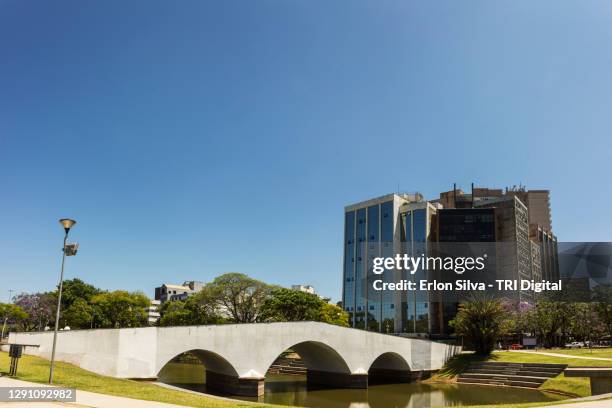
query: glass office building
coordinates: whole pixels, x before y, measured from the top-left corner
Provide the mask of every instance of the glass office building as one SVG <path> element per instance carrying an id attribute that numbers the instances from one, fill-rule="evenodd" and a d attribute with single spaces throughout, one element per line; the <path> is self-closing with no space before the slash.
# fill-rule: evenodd
<path id="1" fill-rule="evenodd" d="M 427 252 L 427 242 L 431 240 L 433 216 L 437 210 L 436 206 L 423 200 L 421 194 L 391 194 L 345 207 L 344 255 L 343 274 L 343 307 L 349 313 L 350 323 L 353 327 L 386 333 L 429 333 L 429 316 L 428 293 L 421 291 L 376 291 L 372 284 L 376 279 L 385 282 L 397 282 L 402 279 L 418 280 L 423 278 L 425 271 L 417 271 L 414 275 L 405 271 L 387 270 L 380 275 L 373 273 L 373 258 L 378 257 L 393 257 L 397 254 L 407 254 L 413 257 Z"/>
<path id="2" fill-rule="evenodd" d="M 456 314 L 459 302 L 466 296 L 465 290 L 456 292 L 418 290 L 376 290 L 373 282 L 396 283 L 405 281 L 447 283 L 456 281 L 457 274 L 447 274 L 435 268 L 412 271 L 387 269 L 380 275 L 373 272 L 373 260 L 377 257 L 384 258 L 407 255 L 412 258 L 427 257 L 449 257 L 456 258 L 483 254 L 487 256 L 486 268 L 481 273 L 482 282 L 497 279 L 539 279 L 558 280 L 559 272 L 556 239 L 552 233 L 539 225 L 529 225 L 530 216 L 529 209 L 519 198 L 520 191 L 482 188 L 473 188 L 473 193 L 468 196 L 458 190 L 442 193 L 439 200 L 426 202 L 420 194 L 390 194 L 345 207 L 343 282 L 342 306 L 349 314 L 352 327 L 385 333 L 434 336 L 442 338 L 452 335 L 453 330 L 448 323 Z M 536 298 L 532 289 L 503 295 L 521 302 L 533 302 Z"/>

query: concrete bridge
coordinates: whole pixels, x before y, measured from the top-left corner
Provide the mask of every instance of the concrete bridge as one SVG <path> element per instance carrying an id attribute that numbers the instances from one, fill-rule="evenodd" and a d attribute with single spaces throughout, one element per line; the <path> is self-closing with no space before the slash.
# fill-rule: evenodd
<path id="1" fill-rule="evenodd" d="M 236 395 L 258 396 L 263 394 L 265 376 L 268 369 L 279 355 L 287 349 L 292 349 L 300 355 L 307 368 L 307 383 L 342 388 L 367 388 L 369 382 L 407 382 L 422 378 L 439 369 L 460 348 L 426 340 L 404 338 L 314 322 L 273 323 L 197 326 L 80 330 L 59 332 L 56 358 L 100 374 L 121 378 L 154 379 L 166 364 L 180 354 L 188 351 L 198 356 L 205 366 L 207 387 Z M 25 352 L 50 359 L 53 332 L 30 333 L 10 333 L 9 343 L 38 345 L 40 347 L 27 347 Z"/>

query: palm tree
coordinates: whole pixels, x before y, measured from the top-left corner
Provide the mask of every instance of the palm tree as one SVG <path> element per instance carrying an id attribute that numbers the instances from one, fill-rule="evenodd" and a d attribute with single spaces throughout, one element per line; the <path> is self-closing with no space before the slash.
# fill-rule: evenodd
<path id="1" fill-rule="evenodd" d="M 494 348 L 496 340 L 508 333 L 511 323 L 511 315 L 507 307 L 501 300 L 481 298 L 481 299 L 472 298 L 471 300 L 465 301 L 460 304 L 458 312 L 455 318 L 449 324 L 454 328 L 457 335 L 463 336 L 472 343 L 477 354 L 485 355 L 489 355 Z"/>

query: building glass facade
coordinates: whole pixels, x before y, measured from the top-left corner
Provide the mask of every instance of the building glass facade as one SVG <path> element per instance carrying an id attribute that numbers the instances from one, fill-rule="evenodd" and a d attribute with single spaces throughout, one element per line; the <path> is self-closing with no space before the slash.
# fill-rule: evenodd
<path id="1" fill-rule="evenodd" d="M 431 211 L 430 205 L 426 205 L 422 208 L 411 208 L 401 213 L 402 223 L 401 241 L 402 243 L 402 252 L 407 254 L 412 257 L 427 256 L 428 252 L 427 242 L 429 233 L 429 214 Z M 402 316 L 402 332 L 407 333 L 427 333 L 429 330 L 429 295 L 428 291 L 417 290 L 413 291 L 403 291 L 401 300 Z M 412 274 L 408 271 L 402 271 L 402 278 L 411 281 L 418 282 L 423 279 L 427 279 L 427 272 L 424 268 L 420 268 Z"/>
<path id="2" fill-rule="evenodd" d="M 345 207 L 343 282 L 343 307 L 349 315 L 351 327 L 386 333 L 397 333 L 419 336 L 423 334 L 442 337 L 451 335 L 453 330 L 447 323 L 456 315 L 459 300 L 436 291 L 418 290 L 376 290 L 373 285 L 376 280 L 385 283 L 432 281 L 445 282 L 446 276 L 434 270 L 427 271 L 424 265 L 417 271 L 385 269 L 381 275 L 373 272 L 374 257 L 392 258 L 406 254 L 411 257 L 425 257 L 442 255 L 463 256 L 470 251 L 487 248 L 487 270 L 494 271 L 497 275 L 516 279 L 559 280 L 558 248 L 556 238 L 549 229 L 530 223 L 532 216 L 530 209 L 521 200 L 523 191 L 480 188 L 474 188 L 469 196 L 458 190 L 442 193 L 439 200 L 428 202 L 419 194 L 390 194 Z M 531 302 L 535 299 L 533 291 L 521 291 L 516 294 L 517 300 Z M 542 210 L 544 222 L 550 213 Z M 548 191 L 545 202 L 540 207 L 548 207 Z"/>
<path id="3" fill-rule="evenodd" d="M 424 278 L 426 272 L 421 270 L 412 275 L 408 271 L 386 270 L 381 274 L 374 274 L 373 263 L 375 257 L 393 257 L 397 254 L 408 253 L 418 255 L 427 250 L 428 229 L 430 223 L 428 218 L 433 207 L 410 196 L 392 194 L 350 206 L 345 209 L 345 233 L 343 307 L 349 314 L 352 327 L 387 333 L 428 333 L 429 309 L 427 292 L 387 291 L 374 290 L 373 283 L 376 279 L 385 282 L 396 282 L 401 279 L 418 280 Z M 412 203 L 417 205 L 407 210 L 405 206 Z"/>
<path id="4" fill-rule="evenodd" d="M 373 205 L 368 207 L 368 217 L 367 221 L 368 231 L 367 237 L 368 245 L 367 249 L 368 257 L 368 266 L 367 283 L 377 279 L 377 275 L 373 273 L 373 260 L 380 255 L 381 248 L 380 241 L 380 205 Z M 367 329 L 371 331 L 380 331 L 381 317 L 381 306 L 382 298 L 380 292 L 374 290 L 371 284 L 368 284 L 366 289 L 367 291 L 367 311 L 366 315 Z"/>
<path id="5" fill-rule="evenodd" d="M 355 244 L 354 240 L 355 230 L 355 212 L 346 212 L 345 216 L 344 265 L 343 296 L 343 303 L 345 310 L 349 315 L 349 321 L 352 327 L 354 325 L 354 286 Z"/>
<path id="6" fill-rule="evenodd" d="M 381 204 L 381 257 L 390 257 L 395 255 L 394 246 L 394 232 L 395 222 L 397 218 L 394 212 L 394 201 L 388 201 Z M 395 332 L 395 294 L 390 291 L 380 291 L 381 303 L 380 331 L 386 333 L 391 333 Z M 383 274 L 378 276 L 385 282 L 394 282 L 395 270 L 386 270 Z"/>
<path id="7" fill-rule="evenodd" d="M 356 243 L 355 266 L 355 328 L 365 328 L 366 294 L 366 270 L 367 266 L 366 241 L 366 209 L 363 208 L 356 211 L 356 218 L 357 222 L 355 235 Z"/>

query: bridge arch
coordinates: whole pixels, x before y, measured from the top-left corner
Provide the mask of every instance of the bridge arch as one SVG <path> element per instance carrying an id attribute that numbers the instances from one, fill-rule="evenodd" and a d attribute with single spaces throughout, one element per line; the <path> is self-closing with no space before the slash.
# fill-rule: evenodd
<path id="1" fill-rule="evenodd" d="M 369 369 L 376 368 L 382 368 L 400 370 L 411 370 L 410 366 L 406 359 L 399 354 L 395 352 L 384 352 L 376 357 L 372 362 Z"/>
<path id="2" fill-rule="evenodd" d="M 367 376 L 365 373 L 353 374 L 346 360 L 338 351 L 328 344 L 318 340 L 305 340 L 280 350 L 272 359 L 268 361 L 266 372 L 267 373 L 278 357 L 288 350 L 296 352 L 300 357 L 306 369 L 306 379 L 309 386 L 313 385 L 318 387 L 341 388 L 367 388 Z"/>
<path id="3" fill-rule="evenodd" d="M 235 395 L 258 393 L 259 382 L 247 381 L 241 381 L 237 371 L 233 365 L 225 358 L 219 354 L 206 349 L 191 349 L 175 355 L 169 359 L 162 365 L 157 375 L 159 381 L 174 384 L 183 384 L 188 388 L 195 386 L 200 386 L 205 384 L 207 390 L 220 392 L 226 394 L 237 394 Z M 188 364 L 183 367 L 174 367 L 169 365 L 173 362 L 180 364 Z M 194 359 L 198 360 L 202 365 L 194 364 Z"/>
<path id="4" fill-rule="evenodd" d="M 332 347 L 320 341 L 304 341 L 293 345 L 287 348 L 295 351 L 301 358 L 307 368 L 312 371 L 321 371 L 348 374 L 350 374 L 350 369 L 344 358 Z M 273 364 L 274 360 L 268 363 L 268 368 Z M 286 350 L 281 350 L 279 354 L 281 354 Z"/>
<path id="5" fill-rule="evenodd" d="M 410 382 L 413 377 L 412 371 L 410 366 L 406 359 L 396 352 L 384 352 L 376 357 L 372 362 L 368 370 L 369 383 L 373 384 L 390 383 L 403 383 Z"/>
<path id="6" fill-rule="evenodd" d="M 186 350 L 180 353 L 174 355 L 169 358 L 158 367 L 160 367 L 159 372 L 161 372 L 167 365 L 178 357 L 187 353 L 198 358 L 205 367 L 207 371 L 211 371 L 230 376 L 238 376 L 238 373 L 231 363 L 225 358 L 219 354 L 208 350 L 200 349 L 193 349 L 189 350 Z"/>

